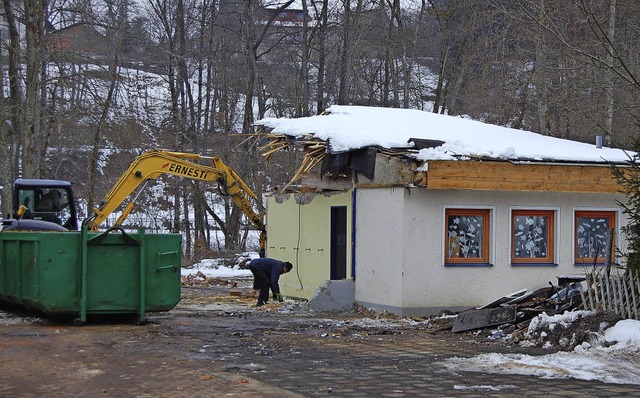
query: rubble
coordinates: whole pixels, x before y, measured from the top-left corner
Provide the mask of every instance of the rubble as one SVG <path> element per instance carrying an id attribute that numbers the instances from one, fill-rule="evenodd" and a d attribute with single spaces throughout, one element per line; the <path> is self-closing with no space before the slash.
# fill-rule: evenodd
<path id="1" fill-rule="evenodd" d="M 487 328 L 499 325 L 500 334 L 504 334 L 505 330 L 510 333 L 528 328 L 531 321 L 540 314 L 552 315 L 559 314 L 577 309 L 582 305 L 582 298 L 581 293 L 583 289 L 582 282 L 587 278 L 582 276 L 560 276 L 555 286 L 550 282 L 548 287 L 542 287 L 533 291 L 526 289 L 519 290 L 501 297 L 487 304 L 461 312 L 457 317 L 452 326 L 453 333 Z"/>
<path id="2" fill-rule="evenodd" d="M 516 320 L 517 312 L 517 306 L 513 305 L 507 305 L 494 308 L 483 308 L 470 311 L 466 311 L 459 314 L 452 327 L 453 333 L 487 327 L 514 323 Z"/>
<path id="3" fill-rule="evenodd" d="M 612 313 L 599 313 L 592 311 L 580 310 L 553 315 L 542 314 L 533 319 L 524 333 L 512 336 L 513 342 L 525 347 L 535 346 L 547 349 L 573 350 L 579 346 L 586 349 L 596 345 L 597 341 L 606 329 L 616 324 L 622 318 Z"/>

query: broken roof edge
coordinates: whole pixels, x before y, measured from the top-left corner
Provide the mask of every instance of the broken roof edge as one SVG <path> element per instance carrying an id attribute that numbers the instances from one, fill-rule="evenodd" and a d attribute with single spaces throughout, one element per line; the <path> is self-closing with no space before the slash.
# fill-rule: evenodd
<path id="1" fill-rule="evenodd" d="M 277 186 L 273 187 L 271 191 L 266 193 L 267 196 L 276 198 L 283 197 L 290 195 L 306 195 L 304 194 L 330 196 L 346 192 L 355 187 L 352 186 L 339 188 L 319 187 L 302 184 L 297 184 L 293 185 L 286 185 L 282 187 Z"/>
<path id="2" fill-rule="evenodd" d="M 389 148 L 378 145 L 370 145 L 336 153 L 331 153 L 328 148 L 327 141 L 315 137 L 311 134 L 293 136 L 280 133 L 270 133 L 271 129 L 263 126 L 256 135 L 270 140 L 260 147 L 266 160 L 274 153 L 283 150 L 290 150 L 294 147 L 302 148 L 305 155 L 299 167 L 285 188 L 297 182 L 303 181 L 303 177 L 309 174 L 318 164 L 323 166 L 314 173 L 322 179 L 328 177 L 326 165 L 329 159 L 336 164 L 332 169 L 334 182 L 341 174 L 356 172 L 356 176 L 349 177 L 349 182 L 355 186 L 388 186 L 390 182 L 386 177 L 373 176 L 373 169 L 369 170 L 351 166 L 349 159 L 353 154 L 371 149 L 376 152 L 376 156 L 381 155 L 401 159 L 414 165 L 411 170 L 413 177 L 410 182 L 407 175 L 400 181 L 394 181 L 391 186 L 418 187 L 429 187 L 428 174 L 430 162 L 462 162 L 497 163 L 517 165 L 533 165 L 577 167 L 589 166 L 602 168 L 614 166 L 619 167 L 629 167 L 634 158 L 630 154 L 627 161 L 608 161 L 603 158 L 597 160 L 569 160 L 554 158 L 530 158 L 524 157 L 516 158 L 489 156 L 460 155 L 451 153 L 446 157 L 440 157 L 428 158 L 417 156 L 421 149 L 415 148 Z M 439 146 L 444 141 L 432 140 L 426 140 L 413 144 L 419 147 L 432 148 Z M 366 183 L 357 182 L 360 174 L 365 177 Z M 307 184 L 302 183 L 297 185 L 296 189 Z M 347 158 L 346 163 L 340 158 Z M 320 188 L 320 192 L 328 188 Z M 305 190 L 312 189 L 308 186 Z M 348 189 L 343 187 L 338 190 Z M 337 166 L 342 167 L 338 171 Z"/>

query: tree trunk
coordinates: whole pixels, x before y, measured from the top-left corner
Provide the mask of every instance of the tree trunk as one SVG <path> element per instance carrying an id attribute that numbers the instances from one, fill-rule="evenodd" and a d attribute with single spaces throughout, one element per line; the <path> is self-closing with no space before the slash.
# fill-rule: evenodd
<path id="1" fill-rule="evenodd" d="M 343 32 L 342 41 L 342 49 L 339 67 L 339 77 L 340 81 L 339 85 L 338 100 L 338 105 L 348 105 L 349 101 L 348 93 L 350 76 L 351 56 L 351 27 L 352 21 L 350 0 L 343 0 L 344 4 Z"/>
<path id="2" fill-rule="evenodd" d="M 253 11 L 254 4 L 254 0 L 244 0 L 244 22 L 242 26 L 242 34 L 244 49 L 246 66 L 245 88 L 244 86 L 245 101 L 242 130 L 243 134 L 250 134 L 252 131 L 252 124 L 254 119 L 253 110 L 254 89 L 256 78 L 256 65 L 255 61 L 256 54 L 254 50 L 255 38 L 255 27 Z"/>
<path id="3" fill-rule="evenodd" d="M 100 157 L 100 147 L 104 131 L 107 127 L 107 120 L 109 112 L 113 103 L 115 93 L 118 83 L 118 59 L 116 54 L 113 60 L 110 69 L 110 84 L 107 95 L 102 110 L 98 124 L 94 133 L 91 152 L 89 160 L 88 175 L 88 186 L 87 209 L 88 215 L 91 214 L 96 202 L 96 190 L 98 169 L 97 165 Z"/>
<path id="4" fill-rule="evenodd" d="M 185 190 L 181 190 L 182 194 L 182 198 L 184 218 L 182 222 L 183 227 L 182 228 L 184 234 L 185 242 L 185 254 L 187 258 L 192 258 L 193 252 L 192 238 L 191 231 L 191 225 L 189 215 L 189 208 L 188 204 L 189 202 L 188 198 L 188 194 Z"/>
<path id="5" fill-rule="evenodd" d="M 316 114 L 319 114 L 324 111 L 324 102 L 325 90 L 324 86 L 326 54 L 325 44 L 328 20 L 328 0 L 323 0 L 322 2 L 321 17 L 318 40 L 318 70 L 316 102 L 317 106 Z"/>
<path id="6" fill-rule="evenodd" d="M 546 50 L 544 42 L 543 33 L 537 35 L 538 40 L 535 44 L 535 55 L 534 78 L 537 94 L 537 108 L 538 129 L 540 134 L 545 135 L 549 135 L 550 130 L 549 111 L 547 100 L 548 87 L 547 78 L 543 72 L 543 69 L 546 64 Z"/>
<path id="7" fill-rule="evenodd" d="M 189 79 L 189 73 L 187 65 L 187 42 L 185 24 L 185 13 L 183 0 L 178 0 L 177 3 L 175 25 L 176 23 L 177 47 L 177 84 L 179 88 L 180 117 L 182 129 L 187 129 L 186 134 L 193 150 L 198 147 L 197 136 L 195 129 L 196 119 L 196 106 L 194 102 Z"/>
<path id="8" fill-rule="evenodd" d="M 433 113 L 441 113 L 441 104 L 442 106 L 442 111 L 444 108 L 444 98 L 443 100 L 445 71 L 447 65 L 448 53 L 448 49 L 442 44 L 441 49 L 439 67 L 438 80 L 436 88 L 433 109 Z"/>
<path id="9" fill-rule="evenodd" d="M 9 98 L 8 109 L 3 107 L 3 121 L 8 119 L 11 123 L 4 123 L 0 130 L 0 179 L 0 184 L 5 188 L 0 191 L 2 217 L 11 212 L 11 189 L 13 181 L 17 175 L 17 171 L 14 167 L 17 163 L 17 156 L 20 146 L 19 137 L 16 133 L 21 131 L 21 100 L 22 94 L 21 90 L 19 66 L 20 60 L 20 38 L 12 0 L 4 0 L 4 8 L 9 34 L 8 57 Z"/>
<path id="10" fill-rule="evenodd" d="M 173 198 L 172 219 L 173 219 L 171 233 L 180 233 L 181 229 L 181 193 L 182 191 L 180 182 L 174 186 Z"/>
<path id="11" fill-rule="evenodd" d="M 309 107 L 310 103 L 309 98 L 309 75 L 308 71 L 309 63 L 309 56 L 310 50 L 308 34 L 308 22 L 307 17 L 308 9 L 306 0 L 302 0 L 302 6 L 304 18 L 302 32 L 302 45 L 301 68 L 301 77 L 300 81 L 301 85 L 301 105 L 302 109 L 301 116 L 305 117 L 309 115 Z"/>
<path id="12" fill-rule="evenodd" d="M 41 90 L 41 83 L 40 79 L 43 60 L 44 43 L 43 39 L 44 29 L 44 17 L 46 6 L 46 0 L 25 0 L 24 4 L 26 12 L 25 28 L 26 46 L 26 56 L 25 99 L 23 133 L 25 142 L 22 155 L 23 177 L 34 178 L 40 177 L 40 156 L 42 144 L 41 128 L 41 100 L 40 96 Z"/>
<path id="13" fill-rule="evenodd" d="M 609 56 L 609 63 L 610 67 L 606 69 L 606 90 L 607 110 L 605 122 L 605 131 L 604 142 L 606 146 L 611 146 L 613 139 L 614 104 L 614 81 L 613 77 L 615 68 L 614 63 L 615 61 L 613 45 L 611 44 L 615 42 L 616 7 L 616 0 L 610 0 L 609 7 L 609 22 L 608 33 L 609 39 L 607 42 L 607 49 Z"/>
<path id="14" fill-rule="evenodd" d="M 386 35 L 384 42 L 385 43 L 384 58 L 384 65 L 382 85 L 382 105 L 387 108 L 390 104 L 389 95 L 392 91 L 391 86 L 391 82 L 392 78 L 391 73 L 393 60 L 392 51 L 393 53 L 394 43 L 392 42 L 393 30 L 393 16 L 388 20 Z M 380 11 L 381 15 L 386 15 L 385 2 L 381 0 L 380 5 Z M 393 9 L 390 10 L 393 14 Z"/>

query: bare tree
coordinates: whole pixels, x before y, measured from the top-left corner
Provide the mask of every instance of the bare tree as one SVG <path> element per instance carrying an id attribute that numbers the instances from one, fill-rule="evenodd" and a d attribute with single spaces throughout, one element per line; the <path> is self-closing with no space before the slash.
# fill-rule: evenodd
<path id="1" fill-rule="evenodd" d="M 615 101 L 614 90 L 614 77 L 612 68 L 608 68 L 606 71 L 606 87 L 607 107 L 607 111 L 605 125 L 605 142 L 607 145 L 611 145 L 613 132 L 614 108 Z M 610 66 L 613 66 L 615 62 L 615 58 L 613 45 L 613 41 L 615 37 L 616 23 L 616 0 L 611 0 L 609 4 L 609 17 L 608 30 L 607 32 L 609 40 L 607 40 L 606 47 L 609 57 L 608 62 Z"/>
<path id="2" fill-rule="evenodd" d="M 20 56 L 20 39 L 13 1 L 9 0 L 4 0 L 4 8 L 9 34 L 9 42 L 6 48 L 8 56 L 9 98 L 1 108 L 3 125 L 0 129 L 0 157 L 2 161 L 0 168 L 0 184 L 4 188 L 0 191 L 2 215 L 7 214 L 11 208 L 11 188 L 13 180 L 16 176 L 17 152 L 20 147 L 19 134 L 21 130 L 21 110 L 22 92 L 20 84 L 19 68 Z"/>
<path id="3" fill-rule="evenodd" d="M 342 31 L 342 39 L 340 59 L 338 69 L 339 83 L 340 81 L 337 100 L 339 104 L 345 105 L 349 103 L 349 85 L 351 80 L 353 48 L 356 42 L 355 35 L 358 30 L 358 17 L 362 10 L 362 0 L 357 0 L 355 11 L 351 9 L 351 0 L 343 0 Z"/>
<path id="4" fill-rule="evenodd" d="M 462 85 L 469 76 L 467 76 L 469 64 L 467 59 L 477 42 L 480 32 L 479 25 L 480 5 L 477 0 L 456 0 L 448 2 L 440 3 L 429 0 L 430 10 L 437 22 L 440 33 L 440 44 L 438 70 L 438 78 L 433 109 L 434 113 L 449 113 L 454 114 L 458 113 L 457 108 L 458 93 Z"/>
<path id="5" fill-rule="evenodd" d="M 165 43 L 165 51 L 166 59 L 164 64 L 166 68 L 168 86 L 170 95 L 169 112 L 169 127 L 171 139 L 170 145 L 178 150 L 182 147 L 183 129 L 184 123 L 181 117 L 182 113 L 180 109 L 181 88 L 176 75 L 178 51 L 178 44 L 176 38 L 175 20 L 178 18 L 176 14 L 173 10 L 178 8 L 176 3 L 172 0 L 149 0 L 149 6 L 152 11 L 153 22 L 157 24 L 161 42 Z M 174 187 L 173 194 L 173 206 L 172 210 L 173 214 L 172 231 L 178 233 L 184 225 L 181 221 L 181 206 L 182 196 L 180 186 Z M 186 251 L 190 253 L 190 246 Z"/>
<path id="6" fill-rule="evenodd" d="M 88 194 L 87 203 L 88 211 L 90 212 L 96 200 L 95 196 L 97 176 L 98 172 L 97 165 L 100 156 L 101 142 L 105 131 L 107 127 L 107 121 L 115 101 L 114 97 L 118 88 L 119 82 L 120 55 L 121 45 L 124 35 L 124 28 L 128 22 L 130 2 L 129 0 L 106 0 L 104 4 L 105 20 L 99 23 L 106 29 L 109 46 L 110 62 L 108 66 L 108 87 L 106 95 L 102 100 L 102 104 L 99 118 L 94 132 L 89 160 L 88 175 Z"/>
<path id="7" fill-rule="evenodd" d="M 568 94 L 569 103 L 573 105 L 572 110 L 581 116 L 576 120 L 560 112 L 569 123 L 567 131 L 586 131 L 594 135 L 599 134 L 606 136 L 606 141 L 614 145 L 620 145 L 638 132 L 637 124 L 638 116 L 638 92 L 640 88 L 640 66 L 635 55 L 639 51 L 637 38 L 639 22 L 640 3 L 634 1 L 618 0 L 607 2 L 595 2 L 587 0 L 575 0 L 577 1 L 556 3 L 548 1 L 530 2 L 518 1 L 518 9 L 524 21 L 536 25 L 546 38 L 548 46 L 552 46 L 560 58 L 565 61 L 562 70 L 566 76 L 567 64 L 580 72 L 562 80 L 572 84 L 577 90 Z M 597 93 L 597 96 L 586 96 L 582 90 L 588 89 L 587 93 Z M 583 126 L 581 120 L 590 122 L 590 126 Z M 557 75 L 560 69 L 549 70 Z M 564 129 L 555 125 L 552 130 Z M 580 139 L 589 139 L 585 135 Z M 616 107 L 616 102 L 622 105 Z"/>
<path id="8" fill-rule="evenodd" d="M 325 66 L 327 50 L 326 45 L 328 30 L 328 24 L 329 4 L 328 0 L 322 0 L 320 11 L 316 10 L 316 15 L 319 15 L 318 22 L 317 45 L 316 50 L 318 59 L 317 62 L 317 75 L 316 98 L 316 113 L 319 114 L 324 111 L 325 103 Z"/>
<path id="9" fill-rule="evenodd" d="M 22 176 L 27 177 L 39 177 L 43 160 L 40 156 L 42 152 L 41 120 L 42 106 L 42 83 L 41 78 L 44 65 L 44 35 L 46 0 L 24 0 L 25 28 L 25 62 L 26 66 L 25 81 L 25 104 L 23 114 L 22 132 L 24 139 L 24 145 L 22 149 Z"/>
<path id="10" fill-rule="evenodd" d="M 301 110 L 298 114 L 304 117 L 309 116 L 310 101 L 309 84 L 309 60 L 310 50 L 308 18 L 308 9 L 307 0 L 302 0 L 303 19 L 302 36 L 302 47 L 300 61 L 301 65 L 300 70 L 300 75 L 301 97 L 299 102 Z"/>

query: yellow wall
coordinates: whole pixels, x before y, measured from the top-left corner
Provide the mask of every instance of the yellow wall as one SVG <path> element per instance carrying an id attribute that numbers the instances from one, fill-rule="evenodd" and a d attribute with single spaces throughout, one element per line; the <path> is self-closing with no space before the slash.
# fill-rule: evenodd
<path id="1" fill-rule="evenodd" d="M 290 261 L 294 266 L 293 270 L 280 278 L 280 285 L 282 292 L 285 296 L 304 298 L 309 298 L 313 295 L 317 288 L 330 278 L 330 248 L 331 206 L 347 206 L 347 234 L 348 238 L 347 259 L 347 278 L 352 279 L 351 271 L 352 195 L 350 191 L 345 193 L 333 194 L 320 194 L 310 193 L 281 195 L 269 197 L 267 203 L 267 257 L 275 258 L 284 261 Z"/>

